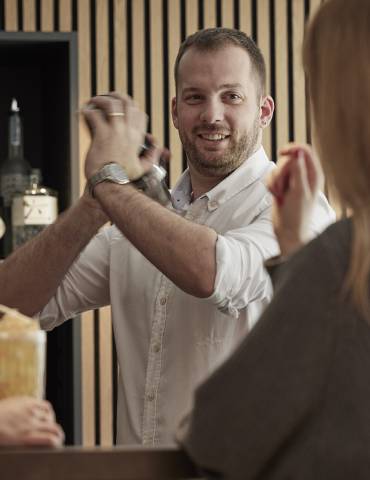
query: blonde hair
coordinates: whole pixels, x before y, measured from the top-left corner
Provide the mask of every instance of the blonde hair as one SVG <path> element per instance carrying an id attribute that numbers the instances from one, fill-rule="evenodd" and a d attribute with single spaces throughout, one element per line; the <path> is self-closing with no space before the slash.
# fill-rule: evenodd
<path id="1" fill-rule="evenodd" d="M 308 26 L 303 48 L 303 61 L 306 72 L 319 154 L 328 182 L 333 186 L 341 203 L 353 212 L 352 248 L 349 267 L 344 287 L 350 294 L 357 309 L 370 320 L 369 282 L 370 264 L 370 79 L 370 0 L 329 0 L 323 4 Z"/>

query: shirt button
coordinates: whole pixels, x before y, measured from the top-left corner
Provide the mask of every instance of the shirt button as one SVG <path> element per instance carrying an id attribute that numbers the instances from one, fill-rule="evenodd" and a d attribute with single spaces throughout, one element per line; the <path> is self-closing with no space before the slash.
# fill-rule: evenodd
<path id="1" fill-rule="evenodd" d="M 164 297 L 163 296 L 160 300 L 160 304 L 163 305 L 165 305 L 167 301 L 168 300 Z"/>
<path id="2" fill-rule="evenodd" d="M 209 209 L 216 209 L 218 206 L 218 202 L 213 200 L 214 201 L 210 201 L 208 204 Z"/>
<path id="3" fill-rule="evenodd" d="M 155 397 L 154 393 L 150 393 L 146 395 L 148 396 L 146 397 L 148 401 L 152 401 L 156 398 Z"/>
<path id="4" fill-rule="evenodd" d="M 157 353 L 160 351 L 160 344 L 154 344 L 153 346 L 153 350 L 156 354 Z"/>

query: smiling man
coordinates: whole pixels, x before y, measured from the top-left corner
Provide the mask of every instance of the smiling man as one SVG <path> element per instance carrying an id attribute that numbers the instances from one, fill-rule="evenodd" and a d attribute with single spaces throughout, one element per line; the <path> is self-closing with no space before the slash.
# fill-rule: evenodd
<path id="1" fill-rule="evenodd" d="M 30 315 L 42 309 L 40 319 L 45 328 L 51 328 L 82 311 L 110 304 L 120 373 L 118 389 L 118 444 L 170 444 L 179 419 L 190 408 L 194 389 L 225 359 L 248 332 L 271 297 L 270 283 L 263 267 L 264 259 L 279 253 L 271 222 L 271 199 L 264 180 L 274 166 L 261 147 L 262 131 L 270 123 L 274 106 L 272 98 L 265 93 L 265 68 L 262 56 L 255 44 L 243 32 L 227 29 L 211 29 L 198 32 L 187 39 L 180 49 L 175 67 L 176 95 L 172 102 L 173 122 L 179 132 L 188 160 L 188 167 L 172 191 L 172 209 L 165 208 L 135 188 L 138 183 L 123 181 L 125 172 L 138 171 L 140 161 L 135 154 L 145 133 L 145 118 L 130 98 L 117 95 L 95 97 L 90 102 L 97 108 L 86 110 L 85 116 L 92 132 L 92 144 L 85 161 L 85 173 L 94 199 L 85 194 L 75 206 L 27 247 L 5 262 L 3 268 L 17 268 L 23 279 L 29 278 L 43 260 L 44 274 L 22 288 L 23 295 L 15 296 L 6 283 L 0 281 L 3 302 L 17 307 Z M 311 233 L 316 234 L 334 219 L 325 198 L 320 196 Z M 114 224 L 94 236 L 108 216 Z M 52 250 L 55 254 L 51 260 L 45 252 Z"/>
<path id="2" fill-rule="evenodd" d="M 180 137 L 186 153 L 193 185 L 197 177 L 213 178 L 214 185 L 236 169 L 261 146 L 262 129 L 269 125 L 274 109 L 274 103 L 271 97 L 265 94 L 265 66 L 261 54 L 254 43 L 242 33 L 235 31 L 232 35 L 226 30 L 211 30 L 192 35 L 182 46 L 175 65 L 175 77 L 177 88 L 177 94 L 172 103 L 174 125 L 179 129 Z"/>

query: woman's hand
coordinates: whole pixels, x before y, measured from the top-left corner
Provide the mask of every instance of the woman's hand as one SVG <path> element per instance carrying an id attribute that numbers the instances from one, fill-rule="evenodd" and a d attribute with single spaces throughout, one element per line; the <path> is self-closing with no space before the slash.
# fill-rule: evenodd
<path id="1" fill-rule="evenodd" d="M 318 192 L 323 182 L 323 176 L 318 162 L 309 146 L 305 145 L 290 144 L 280 151 L 280 158 L 277 164 L 277 168 L 272 172 L 268 182 L 268 187 L 274 198 L 272 215 L 273 227 L 279 243 L 282 255 L 289 255 L 310 240 L 309 227 L 312 213 Z"/>
<path id="2" fill-rule="evenodd" d="M 49 402 L 28 397 L 10 397 L 5 399 L 0 400 L 0 445 L 9 446 L 44 446 L 57 447 L 62 445 L 64 441 L 64 434 L 61 428 L 55 421 L 55 417 L 53 409 Z"/>
<path id="3" fill-rule="evenodd" d="M 143 167 L 137 156 L 143 143 L 147 124 L 147 115 L 139 109 L 136 103 L 129 96 L 121 96 L 114 92 L 107 95 L 96 96 L 90 100 L 88 107 L 83 110 L 84 116 L 92 136 L 92 141 L 85 162 L 85 175 L 87 180 L 101 168 L 105 165 L 112 162 L 122 165 L 130 179 L 135 179 L 143 175 Z"/>

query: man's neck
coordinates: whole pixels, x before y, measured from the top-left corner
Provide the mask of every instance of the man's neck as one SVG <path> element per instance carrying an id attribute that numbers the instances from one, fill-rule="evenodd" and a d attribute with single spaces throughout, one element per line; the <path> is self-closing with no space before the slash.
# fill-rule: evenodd
<path id="1" fill-rule="evenodd" d="M 192 202 L 204 194 L 209 191 L 222 181 L 228 175 L 224 175 L 220 177 L 212 176 L 207 176 L 201 173 L 196 170 L 189 164 L 189 170 L 192 188 Z"/>

